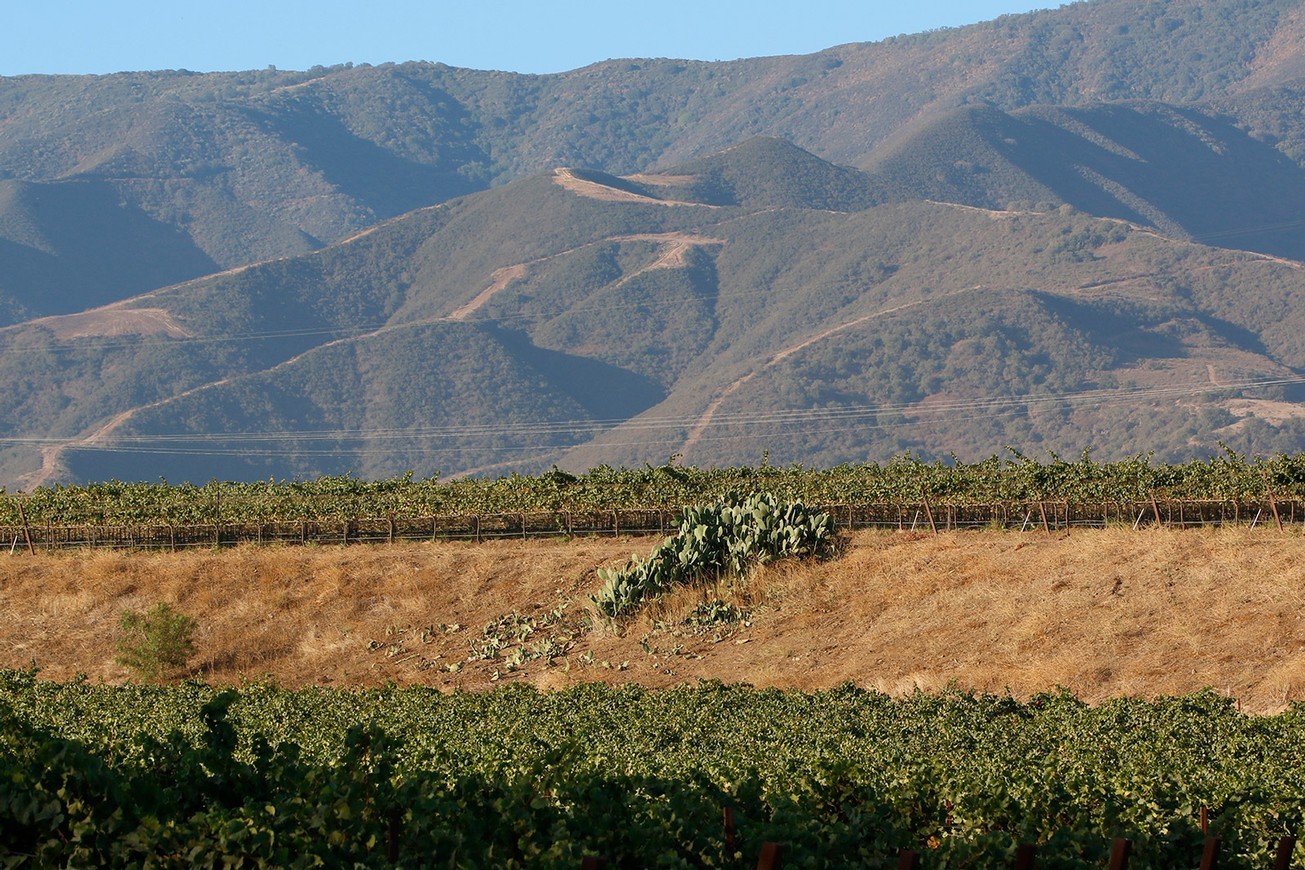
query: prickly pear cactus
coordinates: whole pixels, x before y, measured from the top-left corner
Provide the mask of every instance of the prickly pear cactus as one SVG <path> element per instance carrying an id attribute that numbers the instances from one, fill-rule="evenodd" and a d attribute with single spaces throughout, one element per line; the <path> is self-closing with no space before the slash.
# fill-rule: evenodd
<path id="1" fill-rule="evenodd" d="M 754 566 L 778 558 L 826 555 L 832 544 L 833 528 L 829 515 L 796 502 L 781 503 L 773 494 L 757 493 L 746 497 L 730 496 L 713 505 L 687 507 L 682 511 L 677 534 L 660 545 L 645 561 L 633 555 L 622 570 L 598 569 L 603 585 L 591 599 L 603 614 L 615 619 L 635 610 L 646 599 L 663 593 L 674 585 L 696 582 L 704 577 L 725 574 L 744 577 Z"/>

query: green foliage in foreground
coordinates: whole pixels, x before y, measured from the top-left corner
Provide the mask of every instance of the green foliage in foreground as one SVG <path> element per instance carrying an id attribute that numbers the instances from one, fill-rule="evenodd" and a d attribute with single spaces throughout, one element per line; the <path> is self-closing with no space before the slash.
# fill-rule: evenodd
<path id="1" fill-rule="evenodd" d="M 597 569 L 604 586 L 591 599 L 607 617 L 616 618 L 636 609 L 647 598 L 656 596 L 677 585 L 684 585 L 723 575 L 743 577 L 755 566 L 779 558 L 818 555 L 832 546 L 833 524 L 828 514 L 811 509 L 799 502 L 783 503 L 772 494 L 758 493 L 743 498 L 734 494 L 713 504 L 684 508 L 677 533 L 657 547 L 646 560 L 634 555 L 622 569 Z"/>
<path id="2" fill-rule="evenodd" d="M 583 854 L 602 854 L 618 866 L 748 866 L 766 839 L 786 843 L 793 866 L 896 866 L 897 849 L 924 846 L 927 866 L 994 866 L 1008 861 L 1016 842 L 1038 842 L 1040 867 L 1104 866 L 1111 837 L 1126 835 L 1136 840 L 1135 867 L 1193 866 L 1200 851 L 1199 807 L 1212 808 L 1212 832 L 1224 838 L 1228 867 L 1268 867 L 1270 842 L 1302 825 L 1305 807 L 1305 709 L 1262 718 L 1245 716 L 1213 692 L 1151 701 L 1120 699 L 1091 708 L 1066 694 L 1042 695 L 1023 703 L 1007 697 L 950 692 L 895 699 L 849 686 L 813 694 L 711 684 L 661 691 L 589 684 L 544 694 L 519 685 L 479 695 L 414 689 L 284 691 L 261 683 L 226 693 L 194 682 L 171 688 L 47 683 L 30 672 L 0 672 L 0 850 L 46 865 L 242 863 L 263 865 L 386 864 L 385 831 L 397 816 L 401 860 L 447 866 L 577 866 Z M 737 808 L 741 857 L 725 855 L 720 806 Z"/>
<path id="3" fill-rule="evenodd" d="M 1153 463 L 1148 455 L 1115 462 L 1096 462 L 1086 455 L 1077 460 L 1037 460 L 1018 454 L 971 463 L 929 462 L 903 455 L 884 463 L 846 464 L 824 469 L 790 466 L 703 468 L 670 464 L 637 468 L 598 467 L 578 476 L 555 469 L 543 474 L 441 481 L 436 477 L 416 481 L 411 474 L 375 482 L 347 476 L 278 482 L 189 484 L 104 482 L 77 486 L 40 487 L 23 499 L 27 520 L 34 525 L 149 525 L 341 520 L 368 517 L 491 514 L 533 511 L 674 510 L 724 497 L 733 492 L 770 492 L 782 499 L 814 505 L 918 503 L 922 493 L 939 503 L 970 504 L 1016 503 L 1043 500 L 1134 502 L 1150 498 L 1236 500 L 1261 498 L 1269 485 L 1278 497 L 1305 498 L 1305 453 L 1250 459 L 1230 451 L 1221 456 L 1179 464 Z M 0 493 L 0 526 L 19 526 L 18 497 Z"/>

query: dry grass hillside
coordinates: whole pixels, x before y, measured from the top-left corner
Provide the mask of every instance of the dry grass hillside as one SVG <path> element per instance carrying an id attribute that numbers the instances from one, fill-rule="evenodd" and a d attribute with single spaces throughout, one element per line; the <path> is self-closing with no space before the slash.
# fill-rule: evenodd
<path id="1" fill-rule="evenodd" d="M 663 686 L 709 678 L 768 686 L 815 688 L 851 681 L 895 693 L 948 685 L 1023 695 L 1064 685 L 1089 701 L 1114 696 L 1182 693 L 1208 686 L 1238 699 L 1246 710 L 1269 713 L 1305 697 L 1305 538 L 1270 529 L 1214 531 L 1079 531 L 1064 536 L 992 532 L 927 535 L 864 532 L 849 538 L 840 559 L 823 564 L 783 564 L 762 569 L 748 585 L 679 592 L 621 628 L 589 625 L 588 593 L 597 585 L 594 570 L 655 546 L 649 539 L 335 548 L 272 548 L 172 554 L 95 552 L 31 557 L 20 552 L 0 559 L 0 667 L 25 667 L 35 660 L 46 677 L 121 681 L 129 674 L 113 660 L 120 615 L 164 601 L 199 618 L 194 676 L 228 684 L 269 676 L 282 684 L 372 685 L 390 681 L 478 689 L 496 682 L 527 681 L 546 688 L 589 679 Z M 496 658 L 478 659 L 490 635 L 501 644 Z M 714 623 L 698 605 L 720 598 Z"/>

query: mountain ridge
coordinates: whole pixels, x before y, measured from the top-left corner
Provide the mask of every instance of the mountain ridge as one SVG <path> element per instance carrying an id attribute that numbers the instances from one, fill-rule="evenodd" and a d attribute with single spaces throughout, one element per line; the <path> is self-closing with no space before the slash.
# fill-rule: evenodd
<path id="1" fill-rule="evenodd" d="M 1229 99 L 1267 85 L 1284 86 L 1305 64 L 1297 34 L 1305 28 L 1300 1 L 1098 0 L 932 33 L 838 46 L 815 54 L 713 63 L 669 60 L 614 60 L 547 77 L 476 71 L 423 63 L 228 73 L 148 72 L 96 77 L 0 77 L 0 177 L 47 185 L 78 179 L 98 181 L 169 233 L 179 233 L 220 269 L 303 252 L 335 242 L 389 217 L 561 165 L 596 168 L 621 176 L 698 159 L 758 135 L 782 138 L 835 163 L 863 166 L 900 133 L 966 103 L 989 103 L 1007 112 L 1035 104 L 1083 105 L 1095 101 L 1145 98 L 1185 103 Z M 2 291 L 34 316 L 60 312 L 44 307 L 42 280 L 11 280 Z M 151 289 L 148 277 L 124 275 L 120 298 Z M 61 224 L 75 226 L 76 209 L 64 209 Z M 85 277 L 105 270 L 94 263 L 77 267 Z"/>

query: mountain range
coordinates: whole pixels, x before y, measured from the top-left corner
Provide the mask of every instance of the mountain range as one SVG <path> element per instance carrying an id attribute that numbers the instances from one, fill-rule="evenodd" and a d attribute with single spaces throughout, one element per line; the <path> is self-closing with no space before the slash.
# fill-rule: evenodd
<path id="1" fill-rule="evenodd" d="M 1016 449 L 1187 458 L 1223 449 L 1262 452 L 1302 449 L 1305 327 L 1296 294 L 1305 288 L 1305 9 L 1301 0 L 1094 0 L 964 28 L 832 48 L 814 55 L 712 63 L 659 60 L 612 61 L 557 76 L 530 76 L 413 64 L 199 75 L 182 71 L 0 79 L 0 364 L 0 482 L 13 487 L 110 477 L 187 479 L 501 472 L 681 460 L 694 463 L 867 461 L 906 451 L 971 459 Z"/>

